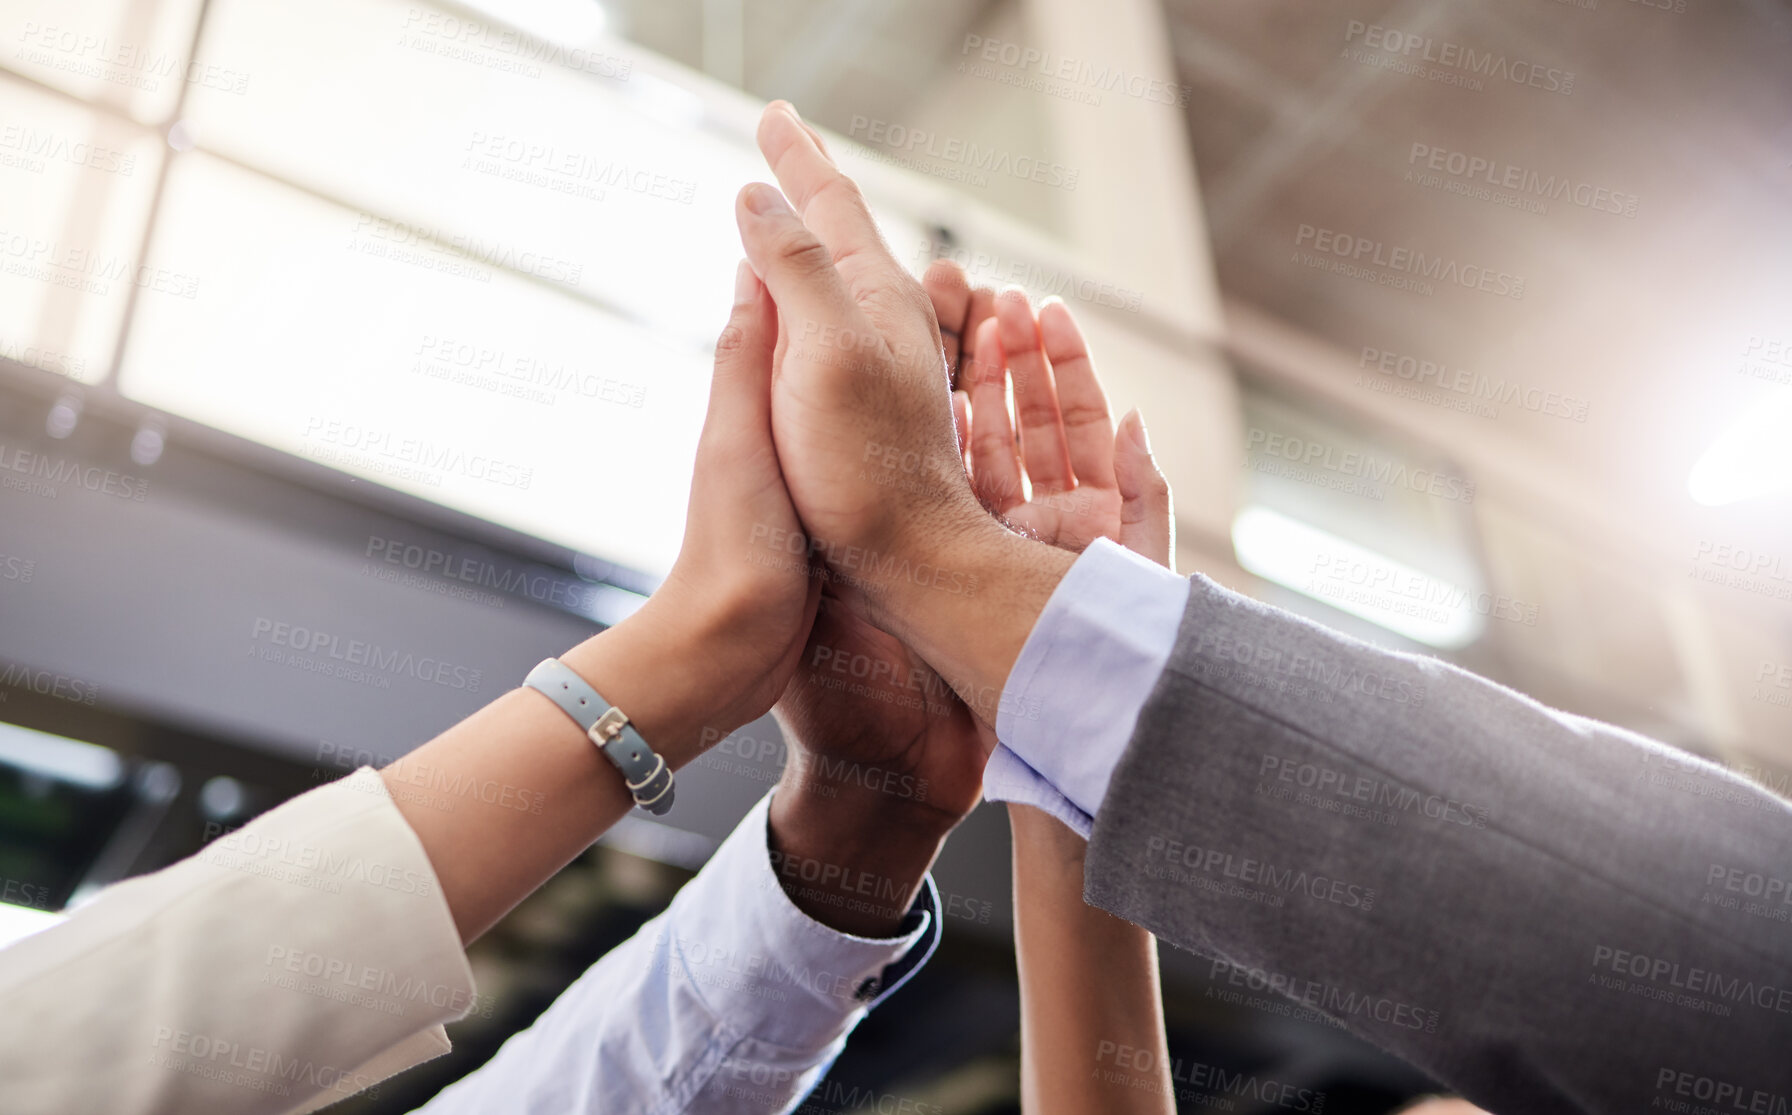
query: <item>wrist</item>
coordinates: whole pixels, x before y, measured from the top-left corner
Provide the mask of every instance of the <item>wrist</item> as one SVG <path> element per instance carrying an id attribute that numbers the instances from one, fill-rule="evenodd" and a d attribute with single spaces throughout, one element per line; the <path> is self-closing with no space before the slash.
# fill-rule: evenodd
<path id="1" fill-rule="evenodd" d="M 922 570 L 925 575 L 895 578 L 880 597 L 877 623 L 916 651 L 947 681 L 981 719 L 994 725 L 1005 682 L 1036 621 L 1059 582 L 1075 562 L 1076 555 L 1012 531 L 979 509 L 976 522 L 927 533 L 933 542 L 913 558 L 910 568 Z"/>
<path id="2" fill-rule="evenodd" d="M 714 661 L 706 654 L 715 647 L 711 621 L 692 621 L 680 626 L 661 622 L 650 601 L 641 610 L 618 625 L 591 637 L 561 656 L 561 660 L 624 713 L 641 736 L 676 770 L 698 756 L 706 745 L 739 725 L 715 723 L 721 710 L 714 680 L 706 677 L 698 664 Z"/>
<path id="3" fill-rule="evenodd" d="M 779 782 L 770 810 L 773 870 L 791 901 L 809 917 L 840 932 L 875 938 L 894 936 L 915 901 L 952 825 L 901 804 L 870 802 L 859 796 L 828 793 L 831 788 L 788 776 Z"/>
<path id="4" fill-rule="evenodd" d="M 1016 877 L 1045 878 L 1067 880 L 1081 893 L 1086 864 L 1087 842 L 1079 835 L 1043 810 L 1019 803 L 1008 803 L 1013 849 L 1013 860 Z"/>

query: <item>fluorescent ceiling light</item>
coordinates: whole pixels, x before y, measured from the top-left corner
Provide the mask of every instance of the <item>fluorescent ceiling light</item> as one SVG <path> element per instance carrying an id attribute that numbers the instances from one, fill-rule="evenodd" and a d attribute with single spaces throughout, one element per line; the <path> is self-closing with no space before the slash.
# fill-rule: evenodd
<path id="1" fill-rule="evenodd" d="M 1707 506 L 1722 506 L 1792 489 L 1792 391 L 1778 391 L 1767 403 L 1752 407 L 1714 442 L 1692 469 L 1687 487 L 1694 501 Z"/>
<path id="2" fill-rule="evenodd" d="M 28 771 L 39 776 L 71 783 L 90 789 L 104 791 L 117 787 L 124 778 L 124 765 L 117 753 L 107 748 L 0 722 L 0 762 Z"/>
<path id="3" fill-rule="evenodd" d="M 1472 643 L 1485 629 L 1474 592 L 1313 526 L 1259 505 L 1245 508 L 1234 521 L 1232 534 L 1238 562 L 1249 572 L 1416 641 L 1442 649 L 1456 649 Z"/>

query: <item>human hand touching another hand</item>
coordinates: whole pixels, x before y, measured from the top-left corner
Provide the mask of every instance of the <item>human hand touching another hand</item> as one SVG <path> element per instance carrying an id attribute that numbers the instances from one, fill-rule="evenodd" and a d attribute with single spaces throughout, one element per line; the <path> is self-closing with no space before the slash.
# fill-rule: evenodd
<path id="1" fill-rule="evenodd" d="M 773 304 L 752 270 L 742 263 L 731 320 L 719 339 L 706 419 L 698 446 L 684 542 L 672 572 L 640 611 L 559 656 L 562 661 L 629 717 L 644 739 L 675 769 L 694 759 L 704 746 L 769 709 L 795 671 L 812 624 L 821 589 L 806 560 L 751 563 L 746 544 L 753 529 L 801 530 L 785 487 L 771 435 L 770 378 L 778 327 Z M 586 734 L 541 694 L 519 687 L 381 771 L 397 806 L 426 850 L 462 939 L 471 941 L 601 834 L 635 803 L 615 768 L 595 754 Z M 507 794 L 444 811 L 411 787 L 446 772 L 457 784 L 505 786 Z M 515 784 L 534 788 L 533 809 L 517 809 L 508 791 Z"/>
<path id="2" fill-rule="evenodd" d="M 968 457 L 973 489 L 983 506 L 1014 529 L 1060 549 L 1078 553 L 1097 538 L 1105 537 L 1168 567 L 1174 544 L 1169 487 L 1152 459 L 1144 423 L 1136 409 L 1124 416 L 1117 433 L 1083 332 L 1065 303 L 1055 298 L 1044 300 L 1036 314 L 1024 291 L 1014 288 L 997 293 L 971 288 L 961 266 L 942 259 L 931 266 L 922 282 L 940 321 L 963 322 L 964 359 L 956 366 L 963 411 L 968 409 Z M 1013 381 L 1015 418 L 1008 411 L 1007 385 Z"/>
<path id="3" fill-rule="evenodd" d="M 837 928 L 872 935 L 894 931 L 949 831 L 979 802 L 983 766 L 997 742 L 989 724 L 974 717 L 922 659 L 899 640 L 862 619 L 846 600 L 856 591 L 850 579 L 829 584 L 800 667 L 777 710 L 791 748 L 772 811 L 772 836 L 788 894 L 811 915 Z M 971 391 L 958 393 L 960 424 L 969 430 L 974 490 L 984 504 L 1011 524 L 1060 548 L 1079 550 L 1097 537 L 1115 538 L 1166 565 L 1172 546 L 1168 489 L 1151 460 L 1138 414 L 1128 414 L 1117 437 L 1081 331 L 1065 306 L 1049 301 L 1036 317 L 1024 293 L 971 289 L 961 268 L 943 261 L 931 267 L 922 284 L 942 328 L 945 367 Z M 1080 905 L 1081 840 L 1042 813 L 1016 819 L 1016 834 L 1038 855 L 1072 865 Z M 1009 370 L 1015 374 L 1026 458 L 1011 433 L 1004 388 Z M 976 342 L 975 359 L 960 360 L 959 334 Z M 1004 345 L 997 333 L 998 317 L 1010 340 Z M 1020 479 L 1033 481 L 1030 500 Z"/>
<path id="4" fill-rule="evenodd" d="M 943 343 L 927 296 L 889 252 L 856 185 L 835 167 L 820 140 L 780 101 L 765 110 L 757 139 L 784 192 L 759 184 L 746 187 L 737 201 L 737 218 L 748 257 L 777 303 L 780 330 L 772 386 L 772 430 L 793 502 L 816 556 L 856 590 L 850 598 L 855 612 L 897 637 L 933 666 L 986 719 L 994 719 L 997 696 L 1040 610 L 1072 561 L 1071 556 L 1005 529 L 981 508 L 965 475 L 954 429 Z M 761 530 L 758 551 L 776 556 L 792 552 L 788 537 Z"/>
<path id="5" fill-rule="evenodd" d="M 1046 301 L 1035 314 L 1024 293 L 1011 289 L 994 298 L 992 311 L 965 332 L 971 358 L 963 361 L 959 381 L 968 388 L 969 454 L 974 490 L 994 514 L 1058 547 L 1079 551 L 1098 538 L 1112 539 L 1167 567 L 1174 548 L 1169 487 L 1152 460 L 1138 411 L 1128 412 L 1116 431 L 1082 331 L 1062 302 Z M 1168 1115 L 1174 1107 L 1154 940 L 1148 932 L 1083 902 L 1086 841 L 1039 808 L 1011 803 L 1016 947 L 1022 1006 L 1022 1109 L 1040 1115 L 1100 1110 L 1121 1115 Z M 941 321 L 977 316 L 978 299 L 955 264 L 941 262 L 931 267 L 924 282 Z M 1148 1052 L 1149 1069 L 1121 1072 L 1089 1054 L 1108 1043 Z M 1007 385 L 1012 378 L 1019 432 L 1008 414 Z"/>
<path id="6" fill-rule="evenodd" d="M 773 430 L 799 512 L 827 558 L 845 546 L 886 553 L 913 550 L 919 537 L 976 526 L 975 504 L 962 470 L 944 467 L 957 458 L 940 336 L 923 290 L 890 254 L 855 183 L 835 167 L 818 138 L 784 102 L 774 102 L 762 115 L 758 143 L 784 191 L 755 183 L 741 192 L 738 210 L 745 249 L 777 302 L 781 327 L 773 383 Z M 895 499 L 864 466 L 885 445 L 920 455 L 901 497 Z"/>
<path id="7" fill-rule="evenodd" d="M 684 538 L 674 568 L 639 612 L 561 657 L 581 675 L 594 680 L 604 696 L 626 711 L 645 739 L 675 767 L 694 758 L 703 746 L 768 711 L 794 674 L 816 612 L 821 587 L 803 554 L 757 555 L 748 543 L 754 536 L 772 533 L 801 538 L 802 530 L 772 440 L 770 387 L 778 324 L 772 299 L 744 259 L 737 272 L 736 303 L 719 339 L 707 415 L 698 444 Z"/>
<path id="8" fill-rule="evenodd" d="M 965 385 L 955 393 L 955 420 L 964 431 L 967 464 L 976 496 L 989 511 L 1011 527 L 1060 549 L 1078 553 L 1097 538 L 1108 538 L 1168 568 L 1175 548 L 1170 488 L 1152 458 L 1143 420 L 1135 408 L 1122 419 L 1117 433 L 1084 335 L 1068 308 L 1059 300 L 1047 299 L 1036 315 L 1024 291 L 973 289 L 960 265 L 943 259 L 931 265 L 922 282 L 940 322 L 963 323 L 964 356 L 953 365 L 954 381 Z M 1020 437 L 1006 400 L 1012 379 Z M 995 747 L 991 724 L 978 720 L 988 749 Z"/>
<path id="9" fill-rule="evenodd" d="M 775 710 L 788 743 L 788 756 L 772 807 L 772 838 L 787 893 L 804 912 L 840 930 L 875 936 L 890 934 L 910 907 L 947 834 L 980 802 L 983 768 L 996 743 L 993 733 L 912 649 L 863 618 L 864 607 L 853 607 L 857 577 L 830 578 L 799 669 Z M 965 321 L 954 316 L 951 326 L 941 325 L 946 369 L 955 378 L 959 364 L 958 334 Z M 961 443 L 968 425 L 963 392 L 957 395 Z M 975 299 L 993 314 L 993 291 L 981 290 Z M 952 304 L 927 286 L 934 307 Z"/>

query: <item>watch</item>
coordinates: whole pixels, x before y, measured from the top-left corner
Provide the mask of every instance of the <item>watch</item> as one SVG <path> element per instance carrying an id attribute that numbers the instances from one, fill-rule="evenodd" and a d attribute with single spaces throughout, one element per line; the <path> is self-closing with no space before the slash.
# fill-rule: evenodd
<path id="1" fill-rule="evenodd" d="M 638 807 L 652 814 L 663 815 L 670 810 L 674 797 L 674 776 L 670 768 L 635 729 L 624 712 L 607 701 L 577 673 L 558 659 L 548 658 L 536 666 L 525 678 L 524 685 L 545 695 L 577 723 L 598 750 L 618 768 Z"/>

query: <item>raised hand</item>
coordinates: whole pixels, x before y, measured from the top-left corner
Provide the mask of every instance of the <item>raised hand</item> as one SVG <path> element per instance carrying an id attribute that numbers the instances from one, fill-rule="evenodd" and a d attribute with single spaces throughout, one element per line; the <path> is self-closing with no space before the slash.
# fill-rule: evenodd
<path id="1" fill-rule="evenodd" d="M 800 845 L 807 841 L 833 848 L 833 858 L 860 861 L 862 850 L 843 854 L 840 846 L 861 844 L 851 834 L 874 833 L 881 860 L 906 865 L 880 870 L 882 877 L 918 880 L 946 835 L 980 802 L 984 763 L 996 745 L 994 734 L 920 657 L 898 639 L 861 618 L 862 609 L 850 606 L 859 579 L 850 572 L 843 578 L 831 575 L 799 669 L 776 709 L 791 751 L 774 803 L 774 839 L 786 855 L 801 856 Z M 923 283 L 940 318 L 944 363 L 954 384 L 960 373 L 960 335 L 973 336 L 976 324 L 994 312 L 994 291 L 968 289 L 962 269 L 939 267 Z M 836 927 L 870 933 L 883 930 L 906 909 L 913 892 L 903 890 L 901 908 L 844 910 L 828 905 L 840 897 L 812 887 L 786 887 L 800 907 Z M 960 443 L 969 432 L 964 392 L 956 392 Z M 856 923 L 842 922 L 856 912 Z"/>
<path id="2" fill-rule="evenodd" d="M 754 527 L 801 532 L 771 441 L 770 378 L 777 323 L 771 300 L 749 267 L 741 267 L 730 321 L 718 342 L 707 416 L 698 446 L 684 544 L 670 576 L 638 612 L 559 656 L 621 710 L 669 765 L 678 769 L 726 732 L 766 712 L 793 674 L 811 628 L 820 590 L 804 557 L 778 564 L 747 561 L 740 543 Z M 590 742 L 560 710 L 534 691 L 517 688 L 384 769 L 394 803 L 427 852 L 462 939 L 469 942 L 605 831 L 634 804 L 614 769 L 593 754 Z M 449 811 L 413 790 L 418 773 L 448 773 L 457 784 L 532 786 L 536 808 L 522 812 L 506 800 L 470 800 Z"/>
<path id="3" fill-rule="evenodd" d="M 821 594 L 799 542 L 797 553 L 743 553 L 741 542 L 757 537 L 801 538 L 801 525 L 787 490 L 772 439 L 770 396 L 771 360 L 778 334 L 775 306 L 750 267 L 743 260 L 737 273 L 736 304 L 719 340 L 706 420 L 698 444 L 684 538 L 674 568 L 641 611 L 613 629 L 618 635 L 603 646 L 627 645 L 629 652 L 589 663 L 591 669 L 642 691 L 629 711 L 651 742 L 683 750 L 682 741 L 710 741 L 769 710 L 795 671 Z M 581 648 L 566 659 L 578 670 L 593 651 Z M 675 670 L 647 669 L 646 663 L 676 663 Z M 634 686 L 632 676 L 645 670 L 651 675 Z"/>
<path id="4" fill-rule="evenodd" d="M 999 516 L 1053 545 L 1079 552 L 1097 537 L 1117 537 L 1121 499 L 1115 474 L 1114 432 L 1103 391 L 1095 378 L 1082 333 L 1061 302 L 1047 302 L 1036 318 L 1023 292 L 1006 290 L 996 301 L 996 317 L 984 323 L 973 341 L 971 454 L 978 496 Z M 1010 424 L 1005 398 L 1007 380 L 1012 379 L 1019 438 Z M 1031 499 L 1022 484 L 1023 472 L 1031 483 Z"/>
<path id="5" fill-rule="evenodd" d="M 971 490 L 955 432 L 945 349 L 928 297 L 888 251 L 856 185 L 842 174 L 790 105 L 771 104 L 761 120 L 758 141 L 784 192 L 757 184 L 745 187 L 737 201 L 737 217 L 747 255 L 777 304 L 780 330 L 772 389 L 773 433 L 785 480 L 815 556 L 852 585 L 854 610 L 920 653 L 984 719 L 995 719 L 995 701 L 1036 617 L 1074 559 L 1035 540 L 1004 529 L 983 510 Z M 762 531 L 759 537 L 786 553 L 790 539 Z"/>
<path id="6" fill-rule="evenodd" d="M 928 298 L 885 246 L 857 186 L 832 163 L 820 141 L 785 103 L 775 102 L 762 116 L 758 142 L 784 192 L 757 183 L 743 190 L 736 209 L 745 249 L 779 308 L 780 332 L 773 385 L 773 433 L 795 505 L 820 557 L 859 584 L 874 609 L 888 580 L 919 576 L 916 568 L 938 563 L 934 551 L 958 534 L 985 524 L 959 460 L 943 346 Z"/>
<path id="7" fill-rule="evenodd" d="M 985 504 L 1011 524 L 1059 547 L 1080 550 L 1098 537 L 1110 538 L 1166 566 L 1174 547 L 1169 486 L 1153 464 L 1138 412 L 1128 413 L 1116 435 L 1084 336 L 1064 304 L 1048 300 L 1035 315 L 1023 292 L 1010 289 L 994 299 L 994 315 L 979 324 L 962 378 L 969 383 L 970 455 L 974 488 Z M 1149 932 L 1083 903 L 1086 842 L 1051 815 L 1015 803 L 1010 808 L 1015 886 L 1015 930 L 1022 1005 L 1022 1108 L 1038 1115 L 1092 1111 L 1126 1115 L 1167 1115 L 1175 1109 L 1154 942 Z M 924 283 L 942 321 L 951 321 L 970 304 L 962 273 L 950 263 L 933 266 Z M 1118 1046 L 1147 1052 L 1142 1070 L 1103 1059 L 1097 1051 Z M 1020 433 L 1017 439 L 1007 410 L 1006 386 L 1012 376 Z"/>
<path id="8" fill-rule="evenodd" d="M 1048 298 L 1035 314 L 1023 290 L 972 290 L 958 264 L 939 260 L 928 270 L 923 283 L 940 321 L 965 321 L 970 357 L 959 364 L 959 379 L 968 395 L 968 441 L 973 490 L 985 507 L 1012 527 L 1059 548 L 1079 552 L 1097 538 L 1105 537 L 1168 567 L 1174 546 L 1169 486 L 1153 462 L 1143 422 L 1136 409 L 1125 416 L 1116 432 L 1084 335 L 1066 305 Z M 1007 384 L 1012 378 L 1019 435 L 1007 406 Z"/>

